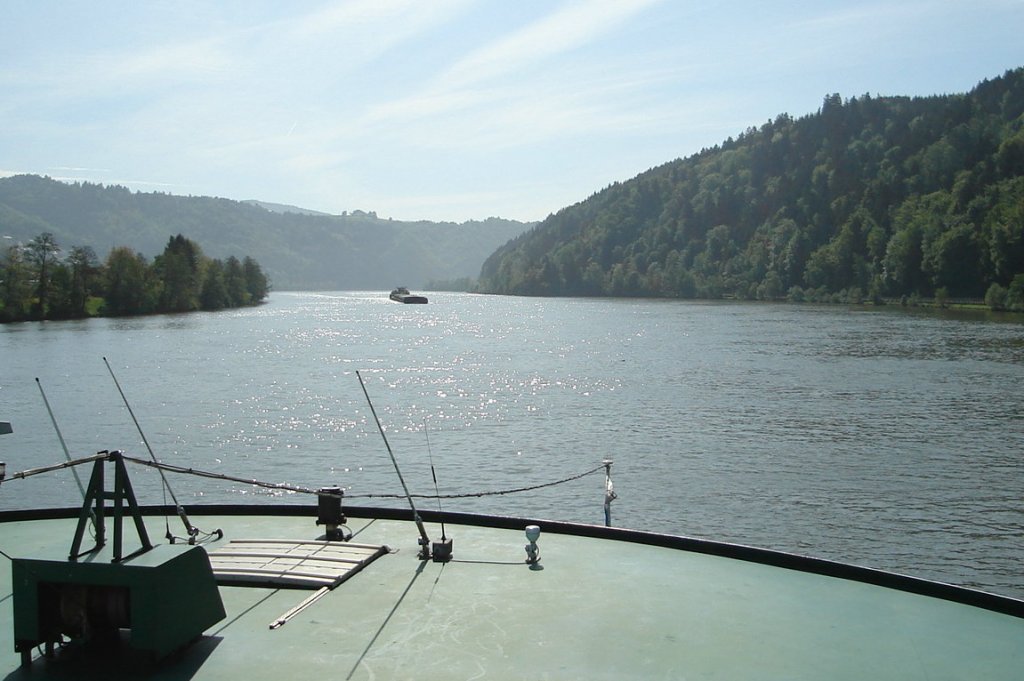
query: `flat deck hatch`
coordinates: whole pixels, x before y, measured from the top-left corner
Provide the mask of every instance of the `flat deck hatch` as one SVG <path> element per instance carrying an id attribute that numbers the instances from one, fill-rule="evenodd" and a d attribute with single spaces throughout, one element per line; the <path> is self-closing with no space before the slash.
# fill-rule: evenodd
<path id="1" fill-rule="evenodd" d="M 223 586 L 263 586 L 308 589 L 333 588 L 388 551 L 386 546 L 312 540 L 306 541 L 241 539 L 230 541 L 227 545 L 208 553 L 217 584 Z"/>

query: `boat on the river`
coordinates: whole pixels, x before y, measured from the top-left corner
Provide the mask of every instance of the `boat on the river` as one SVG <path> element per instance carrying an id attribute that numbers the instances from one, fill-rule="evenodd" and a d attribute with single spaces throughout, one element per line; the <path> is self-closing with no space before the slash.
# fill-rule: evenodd
<path id="1" fill-rule="evenodd" d="M 410 293 L 409 289 L 405 287 L 397 287 L 391 291 L 389 298 L 396 302 L 411 304 L 426 304 L 428 301 L 427 297 Z"/>
<path id="2" fill-rule="evenodd" d="M 309 491 L 316 504 L 146 506 L 134 495 L 128 465 L 143 464 L 167 473 L 210 475 L 112 452 L 9 475 L 3 485 L 80 465 L 93 469 L 82 505 L 0 512 L 0 547 L 12 567 L 0 573 L 0 673 L 11 679 L 196 679 L 507 679 L 774 678 L 797 679 L 1019 679 L 1024 663 L 1024 601 L 826 560 L 719 542 L 546 519 L 418 511 L 409 496 L 409 508 L 343 508 L 343 493 L 335 487 Z M 150 528 L 167 528 L 165 539 L 157 539 Z M 606 464 L 606 510 L 611 487 Z"/>

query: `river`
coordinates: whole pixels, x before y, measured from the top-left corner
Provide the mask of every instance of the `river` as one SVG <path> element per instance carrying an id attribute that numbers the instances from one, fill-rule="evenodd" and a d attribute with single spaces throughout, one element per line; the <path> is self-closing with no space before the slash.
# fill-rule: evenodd
<path id="1" fill-rule="evenodd" d="M 0 454 L 10 473 L 65 459 L 40 393 L 43 388 L 72 457 L 112 448 L 148 458 L 147 445 L 164 462 L 229 475 L 306 487 L 342 486 L 351 504 L 405 506 L 404 500 L 364 496 L 399 493 L 400 485 L 355 373 L 358 369 L 411 491 L 433 494 L 432 463 L 442 495 L 502 491 L 571 478 L 613 459 L 613 525 L 777 548 L 1024 597 L 1024 324 L 1013 318 L 881 308 L 639 300 L 542 299 L 433 293 L 427 306 L 392 304 L 384 292 L 274 293 L 264 306 L 216 313 L 0 325 L 0 420 L 12 422 L 14 433 L 0 437 Z M 604 477 L 601 471 L 568 483 L 517 494 L 445 499 L 443 509 L 602 523 Z M 167 473 L 180 503 L 277 501 L 312 503 L 307 495 Z M 0 489 L 0 509 L 81 503 L 71 472 L 61 473 L 5 482 Z M 167 497 L 154 470 L 134 467 L 131 474 L 141 503 L 162 503 Z"/>

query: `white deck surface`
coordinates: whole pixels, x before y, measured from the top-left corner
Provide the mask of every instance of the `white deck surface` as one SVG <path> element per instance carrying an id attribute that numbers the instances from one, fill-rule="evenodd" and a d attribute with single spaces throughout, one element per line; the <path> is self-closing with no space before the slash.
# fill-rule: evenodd
<path id="1" fill-rule="evenodd" d="M 229 539 L 210 549 L 209 556 L 217 583 L 223 585 L 255 585 L 318 589 L 324 587 L 335 587 L 387 551 L 385 546 L 359 544 L 354 542 L 300 541 L 273 539 Z"/>

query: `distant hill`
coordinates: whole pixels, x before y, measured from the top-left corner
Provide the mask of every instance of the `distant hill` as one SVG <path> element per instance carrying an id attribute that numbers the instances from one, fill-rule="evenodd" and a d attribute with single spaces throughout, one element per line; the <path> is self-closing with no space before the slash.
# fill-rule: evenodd
<path id="1" fill-rule="evenodd" d="M 478 285 L 487 292 L 533 295 L 584 295 L 822 299 L 855 300 L 888 296 L 929 296 L 980 297 L 1009 287 L 1024 298 L 1024 68 L 979 84 L 971 93 L 917 98 L 828 95 L 818 113 L 795 120 L 784 114 L 715 147 L 650 170 L 626 182 L 617 183 L 552 216 L 497 251 L 484 263 Z"/>
<path id="2" fill-rule="evenodd" d="M 255 200 L 246 200 L 241 203 L 257 206 L 271 212 L 285 214 L 289 213 L 296 214 L 322 216 L 328 216 L 331 214 L 302 208 L 286 204 L 281 204 Z"/>
<path id="3" fill-rule="evenodd" d="M 123 187 L 83 183 L 69 184 L 38 176 L 22 175 L 0 179 L 0 245 L 28 241 L 44 232 L 52 232 L 61 248 L 90 245 L 102 260 L 112 248 L 125 245 L 151 258 L 162 252 L 169 238 L 179 233 L 200 244 L 208 257 L 250 256 L 259 262 L 276 290 L 389 289 L 398 284 L 421 288 L 428 281 L 475 277 L 488 254 L 533 225 L 498 218 L 460 223 L 406 222 L 378 219 L 374 213 L 357 212 L 334 217 L 292 207 L 207 197 L 187 197 L 156 193 L 134 193 Z"/>

